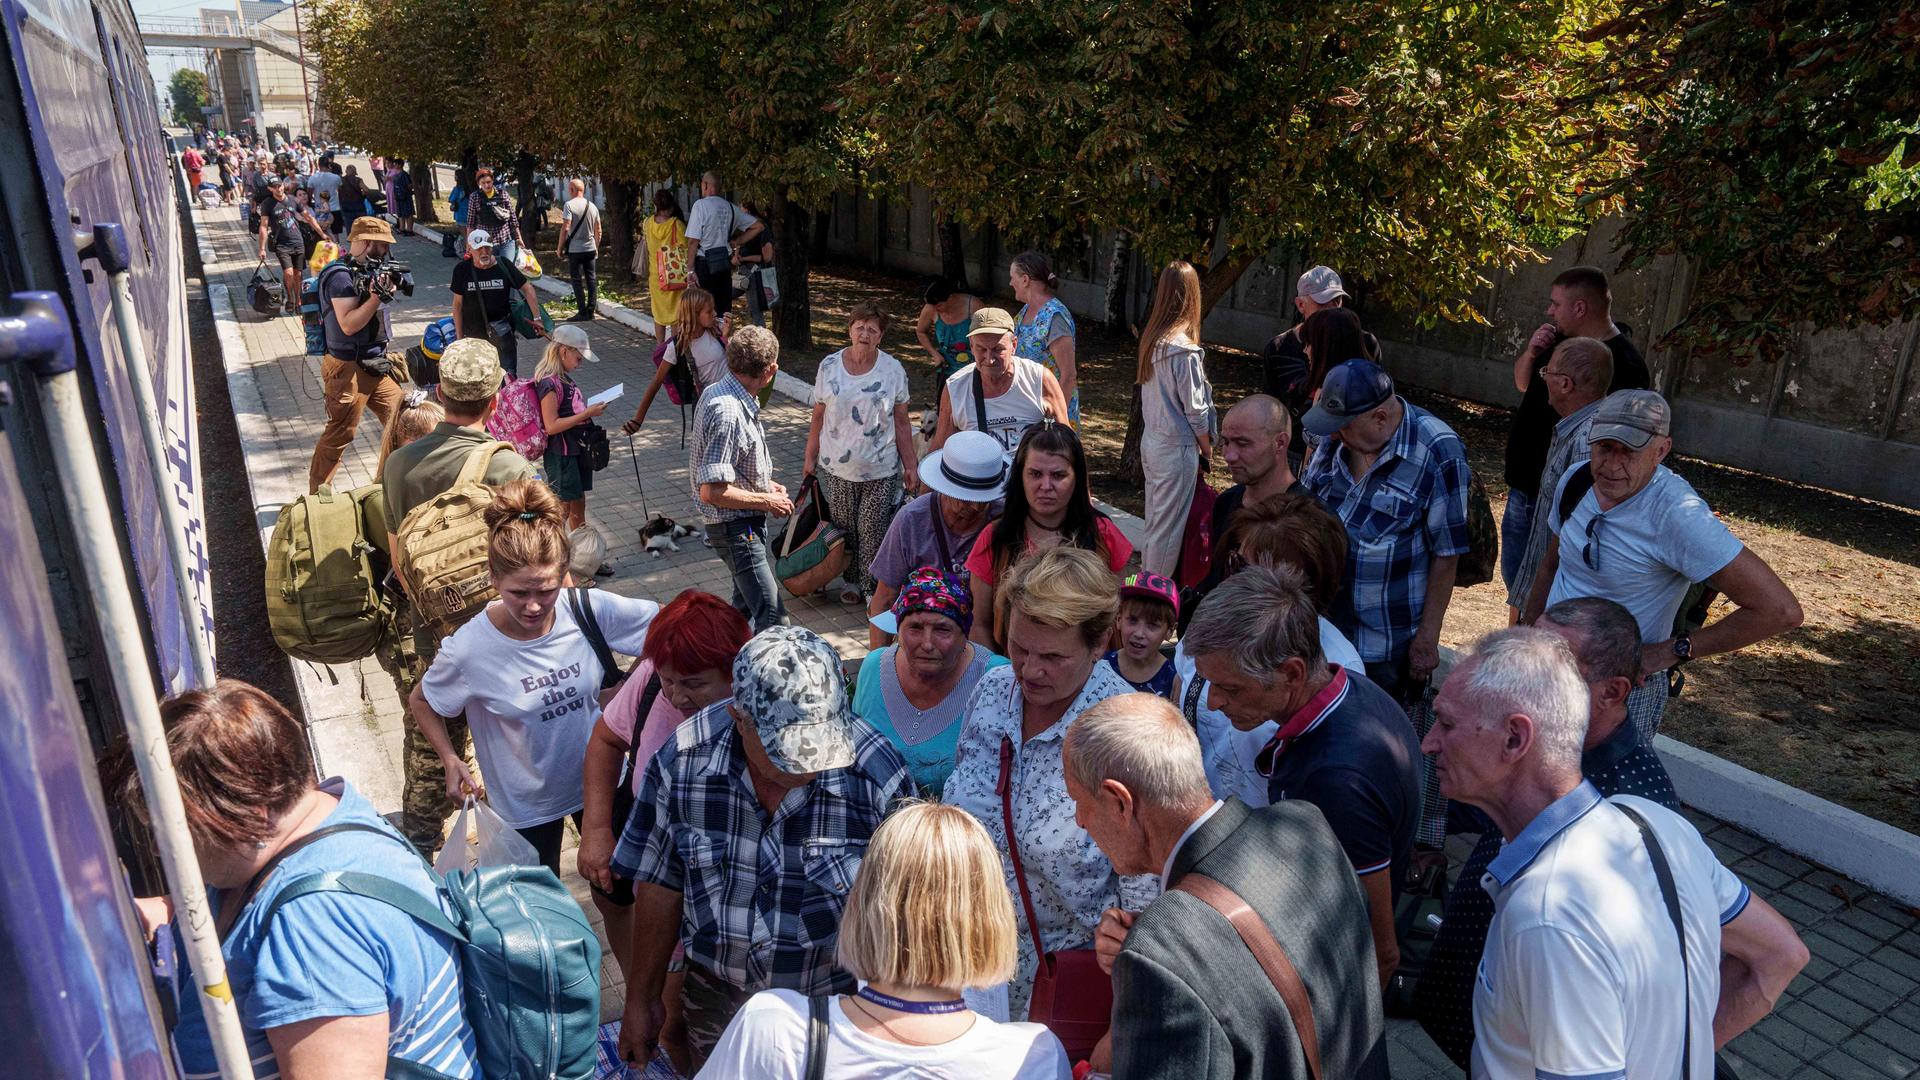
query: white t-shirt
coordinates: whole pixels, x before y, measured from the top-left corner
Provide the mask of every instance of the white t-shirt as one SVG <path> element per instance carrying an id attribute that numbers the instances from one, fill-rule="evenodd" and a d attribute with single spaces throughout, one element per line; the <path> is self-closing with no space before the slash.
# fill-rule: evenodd
<path id="1" fill-rule="evenodd" d="M 306 186 L 313 192 L 314 202 L 313 207 L 315 211 L 339 212 L 338 192 L 344 178 L 329 171 L 315 172 L 306 179 Z"/>
<path id="2" fill-rule="evenodd" d="M 1198 677 L 1194 662 L 1179 644 L 1173 657 L 1180 688 L 1180 700 L 1175 703 L 1194 727 L 1203 749 L 1203 762 L 1211 790 L 1218 800 L 1236 796 L 1252 808 L 1270 805 L 1268 780 L 1255 770 L 1254 761 L 1280 727 L 1277 721 L 1270 720 L 1247 732 L 1236 729 L 1226 715 L 1207 706 L 1207 683 Z M 1365 675 L 1364 664 L 1356 649 L 1334 625 L 1322 617 L 1319 622 L 1322 651 L 1326 661 L 1357 675 Z"/>
<path id="3" fill-rule="evenodd" d="M 893 1080 L 902 1076 L 925 1080 L 1068 1080 L 1072 1071 L 1060 1042 L 1044 1026 L 1032 1023 L 999 1023 L 977 1015 L 973 1027 L 954 1040 L 935 1046 L 912 1046 L 879 1039 L 862 1031 L 845 1013 L 844 997 L 830 1001 L 825 1075 L 836 1080 Z M 809 1026 L 809 999 L 794 990 L 768 990 L 753 995 L 727 1027 L 698 1077 L 702 1080 L 804 1080 Z"/>
<path id="4" fill-rule="evenodd" d="M 695 362 L 695 371 L 701 391 L 717 384 L 727 376 L 725 348 L 714 333 L 705 333 L 695 340 L 690 349 Z M 679 344 L 676 338 L 670 337 L 663 354 L 663 360 L 668 363 L 677 363 L 679 358 Z"/>
<path id="5" fill-rule="evenodd" d="M 512 827 L 525 828 L 553 821 L 582 809 L 584 752 L 599 714 L 602 667 L 594 649 L 573 620 L 569 595 L 563 591 L 555 605 L 554 624 L 545 636 L 527 641 L 512 639 L 495 627 L 489 611 L 476 615 L 445 640 L 420 685 L 427 704 L 441 716 L 467 715 L 489 805 Z M 608 646 L 617 653 L 637 655 L 644 645 L 647 628 L 659 609 L 658 603 L 593 589 L 586 594 Z"/>
<path id="6" fill-rule="evenodd" d="M 1571 469 L 1544 506 L 1549 528 L 1561 538 L 1558 568 L 1547 600 L 1548 606 L 1566 599 L 1594 596 L 1615 600 L 1634 614 L 1644 641 L 1657 642 L 1669 638 L 1678 608 L 1691 584 L 1704 581 L 1731 563 L 1744 547 L 1685 480 L 1661 465 L 1644 489 L 1603 514 L 1592 490 L 1583 496 L 1563 525 L 1556 512 L 1567 481 L 1578 471 Z"/>
<path id="7" fill-rule="evenodd" d="M 686 236 L 695 242 L 695 250 L 700 251 L 727 246 L 731 235 L 750 227 L 759 220 L 737 205 L 718 195 L 702 197 L 694 203 L 688 215 Z"/>
<path id="8" fill-rule="evenodd" d="M 1007 393 L 986 399 L 987 432 L 999 440 L 1009 455 L 1016 451 L 1025 432 L 1046 417 L 1045 376 L 1046 370 L 1041 364 L 1017 356 L 1012 359 L 1013 382 Z M 979 426 L 973 399 L 973 381 L 976 365 L 967 365 L 948 378 L 946 384 L 951 414 L 956 430 L 978 430 Z"/>
<path id="9" fill-rule="evenodd" d="M 598 249 L 594 238 L 595 228 L 599 218 L 599 209 L 583 195 L 567 201 L 562 209 L 568 217 L 566 227 L 570 229 L 577 225 L 577 233 L 562 234 L 573 236 L 567 250 L 572 253 L 594 252 Z"/>
<path id="10" fill-rule="evenodd" d="M 1533 1080 L 1537 1077 L 1674 1077 L 1683 1047 L 1682 987 L 1690 984 L 1691 1058 L 1682 1080 L 1709 1080 L 1714 1073 L 1712 1023 L 1719 995 L 1721 927 L 1746 909 L 1750 891 L 1716 859 L 1695 828 L 1679 815 L 1645 799 L 1624 795 L 1605 800 L 1585 781 L 1575 791 L 1550 805 L 1494 858 L 1482 880 L 1496 907 L 1474 989 L 1474 1042 L 1470 1074 L 1476 1080 Z M 1618 806 L 1630 805 L 1649 821 L 1670 864 L 1684 917 L 1687 961 L 1683 971 L 1676 937 L 1642 835 Z"/>
<path id="11" fill-rule="evenodd" d="M 818 468 L 845 482 L 866 482 L 899 474 L 901 463 L 895 435 L 894 408 L 909 401 L 908 379 L 902 365 L 887 352 L 881 350 L 869 372 L 856 376 L 847 373 L 842 350 L 821 359 L 812 392 L 812 403 L 824 405 L 819 447 Z"/>

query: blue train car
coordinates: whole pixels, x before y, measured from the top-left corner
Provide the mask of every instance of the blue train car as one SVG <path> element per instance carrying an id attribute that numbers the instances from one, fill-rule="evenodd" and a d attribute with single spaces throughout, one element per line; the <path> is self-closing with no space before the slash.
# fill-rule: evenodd
<path id="1" fill-rule="evenodd" d="M 0 689 L 0 921 L 0 1076 L 164 1077 L 173 1075 L 146 950 L 134 922 L 122 859 L 115 848 L 94 764 L 101 746 L 127 730 L 124 665 L 142 665 L 141 682 L 159 691 L 182 689 L 202 679 L 212 637 L 176 185 L 137 25 L 127 0 L 0 0 L 0 433 L 0 643 L 8 670 Z M 76 460 L 90 461 L 92 476 L 74 477 Z M 96 504 L 93 518 L 76 511 L 86 497 Z"/>

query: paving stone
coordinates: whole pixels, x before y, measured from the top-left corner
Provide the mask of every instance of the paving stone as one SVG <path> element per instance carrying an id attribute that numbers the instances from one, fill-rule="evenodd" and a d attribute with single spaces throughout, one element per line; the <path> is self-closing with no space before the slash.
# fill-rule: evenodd
<path id="1" fill-rule="evenodd" d="M 1882 948 L 1875 955 L 1850 969 L 1848 973 L 1888 991 L 1896 1000 L 1908 997 L 1916 988 L 1920 988 L 1920 982 L 1892 970 L 1881 962 L 1881 958 L 1890 955 L 1899 955 L 1897 951 Z"/>
<path id="2" fill-rule="evenodd" d="M 1858 1002 L 1828 986 L 1823 986 L 1807 993 L 1801 1000 L 1834 1018 L 1852 1030 L 1859 1030 L 1876 1017 L 1875 1010 Z"/>
<path id="3" fill-rule="evenodd" d="M 1907 932 L 1907 928 L 1893 923 L 1858 905 L 1839 912 L 1835 917 L 1838 922 L 1879 941 L 1889 941 Z"/>
<path id="4" fill-rule="evenodd" d="M 1844 907 L 1846 902 L 1826 889 L 1812 885 L 1803 879 L 1785 886 L 1783 894 L 1793 898 L 1810 907 L 1823 913 L 1832 913 Z"/>
<path id="5" fill-rule="evenodd" d="M 1854 1026 L 1835 1019 L 1803 999 L 1778 1009 L 1778 1014 L 1819 1040 L 1822 1046 L 1829 1047 L 1838 1045 L 1853 1034 Z"/>
<path id="6" fill-rule="evenodd" d="M 1847 1055 L 1860 1061 L 1876 1071 L 1877 1075 L 1890 1078 L 1905 1078 L 1920 1066 L 1920 1062 L 1896 1051 L 1872 1038 L 1860 1037 L 1848 1041 L 1842 1048 Z"/>
<path id="7" fill-rule="evenodd" d="M 1874 955 L 1876 962 L 1907 978 L 1920 981 L 1920 956 L 1904 951 L 1899 946 L 1901 939 L 1897 939 L 1886 947 L 1877 950 Z"/>
<path id="8" fill-rule="evenodd" d="M 1822 1027 L 1832 1025 L 1837 1034 L 1835 1038 L 1824 1038 L 1795 1023 L 1784 1014 L 1795 1006 L 1783 1005 L 1775 1014 L 1764 1019 L 1747 1035 L 1736 1041 L 1736 1045 L 1755 1034 L 1764 1035 L 1769 1042 L 1802 1061 L 1810 1061 L 1827 1053 L 1836 1044 L 1836 1039 L 1844 1037 L 1844 1028 L 1807 1006 L 1798 1007 L 1813 1013 Z"/>
<path id="9" fill-rule="evenodd" d="M 1868 936 L 1837 922 L 1829 921 L 1819 925 L 1818 933 L 1863 956 L 1878 951 L 1881 943 Z"/>
<path id="10" fill-rule="evenodd" d="M 1871 961 L 1864 961 L 1846 971 L 1838 973 L 1827 980 L 1824 985 L 1877 1014 L 1890 1008 L 1905 996 L 1904 991 L 1899 994 L 1865 978 L 1859 973 L 1860 969 L 1871 966 Z"/>
<path id="11" fill-rule="evenodd" d="M 1743 1078 L 1760 1075 L 1757 1069 L 1770 1076 L 1790 1077 L 1801 1070 L 1805 1059 L 1775 1044 L 1758 1031 L 1749 1031 L 1730 1043 L 1723 1052 L 1736 1059 L 1735 1063 Z"/>
<path id="12" fill-rule="evenodd" d="M 1800 858 L 1774 847 L 1767 847 L 1754 855 L 1753 857 L 1797 878 L 1813 870 L 1813 866 Z"/>
<path id="13" fill-rule="evenodd" d="M 1804 929 L 1822 924 L 1825 914 L 1784 893 L 1778 893 L 1765 898 L 1787 919 L 1798 928 Z M 1845 949 L 1847 955 L 1857 955 L 1853 949 Z"/>
<path id="14" fill-rule="evenodd" d="M 1767 842 L 1758 837 L 1735 826 L 1722 825 L 1712 833 L 1711 838 L 1739 851 L 1746 855 L 1752 855 L 1768 847 Z"/>
<path id="15" fill-rule="evenodd" d="M 1764 890 L 1770 903 L 1774 902 L 1774 896 L 1795 880 L 1784 872 L 1768 864 L 1752 859 L 1743 859 L 1729 865 L 1729 869 L 1752 887 Z"/>
<path id="16" fill-rule="evenodd" d="M 1851 1056 L 1844 1050 L 1837 1049 L 1819 1059 L 1815 1064 L 1821 1069 L 1837 1080 L 1886 1080 L 1889 1075 Z"/>
<path id="17" fill-rule="evenodd" d="M 1889 1017 L 1881 1017 L 1867 1026 L 1865 1033 L 1905 1057 L 1920 1060 L 1920 1032 L 1898 1022 Z"/>

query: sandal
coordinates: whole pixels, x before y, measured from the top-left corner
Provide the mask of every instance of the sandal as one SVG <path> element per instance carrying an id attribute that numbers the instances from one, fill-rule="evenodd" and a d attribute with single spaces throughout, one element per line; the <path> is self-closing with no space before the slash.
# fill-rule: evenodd
<path id="1" fill-rule="evenodd" d="M 843 588 L 839 594 L 839 599 L 843 604 L 856 605 L 863 604 L 865 598 L 858 589 L 849 586 Z"/>

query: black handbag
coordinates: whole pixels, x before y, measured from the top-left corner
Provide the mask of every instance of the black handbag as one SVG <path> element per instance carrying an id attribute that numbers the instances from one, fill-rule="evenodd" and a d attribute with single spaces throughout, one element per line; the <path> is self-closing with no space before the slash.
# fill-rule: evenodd
<path id="1" fill-rule="evenodd" d="M 577 435 L 580 456 L 591 472 L 598 472 L 607 468 L 610 462 L 610 441 L 606 430 L 590 421 L 574 429 Z"/>

